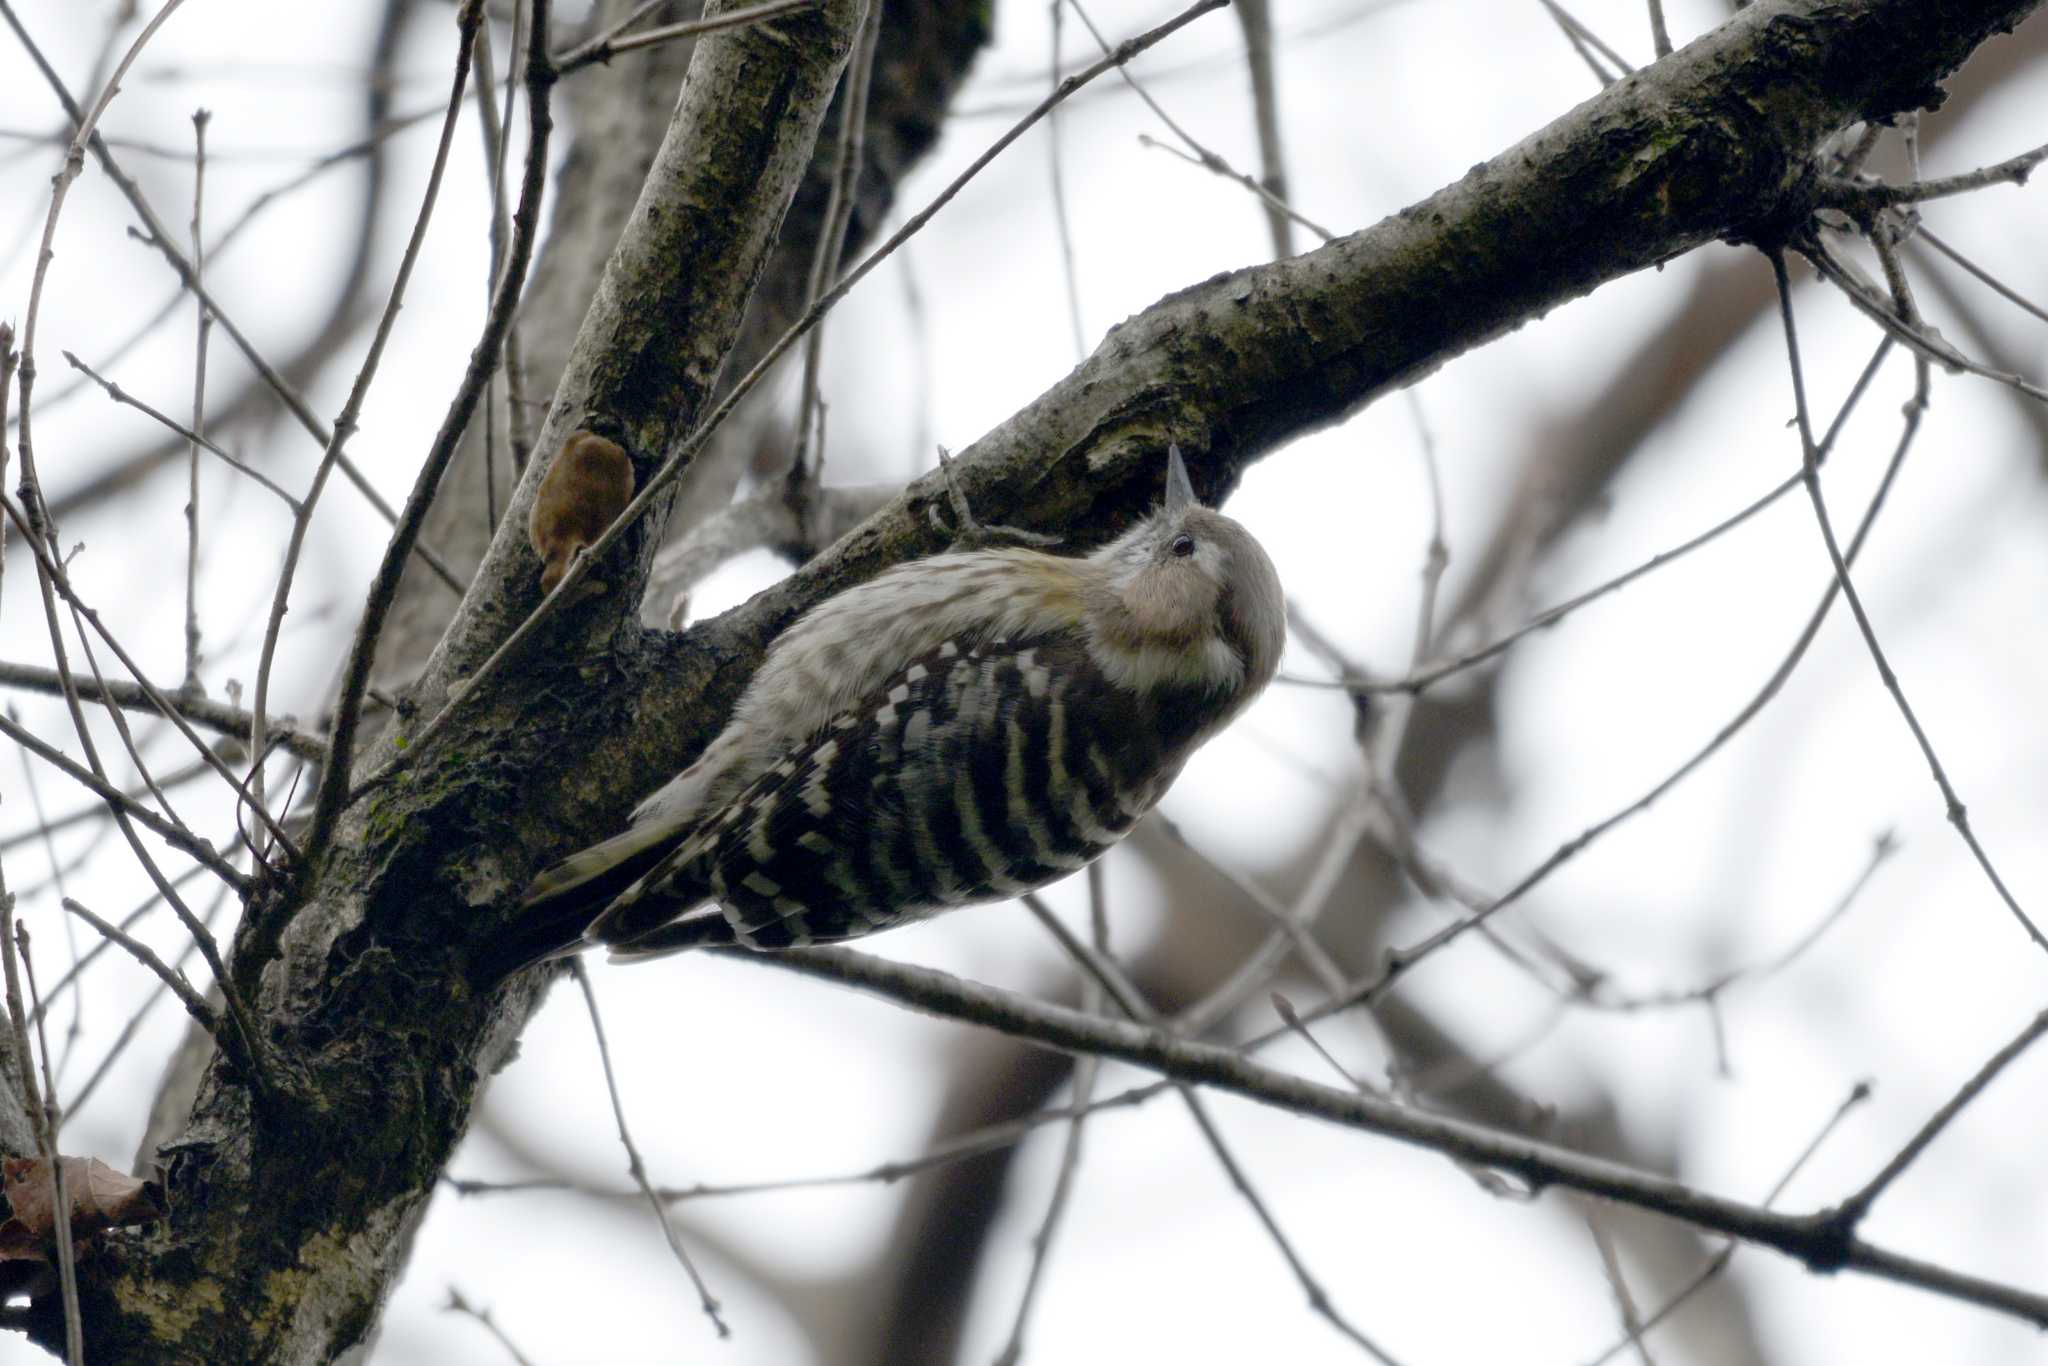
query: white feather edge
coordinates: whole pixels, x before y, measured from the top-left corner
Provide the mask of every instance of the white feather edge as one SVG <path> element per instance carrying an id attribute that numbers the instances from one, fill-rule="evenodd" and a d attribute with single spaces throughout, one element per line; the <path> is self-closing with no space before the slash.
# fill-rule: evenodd
<path id="1" fill-rule="evenodd" d="M 621 834 L 576 852 L 545 869 L 530 886 L 521 904 L 529 906 L 558 897 L 602 875 L 623 862 L 672 837 L 673 828 L 660 824 L 643 824 L 629 827 Z"/>

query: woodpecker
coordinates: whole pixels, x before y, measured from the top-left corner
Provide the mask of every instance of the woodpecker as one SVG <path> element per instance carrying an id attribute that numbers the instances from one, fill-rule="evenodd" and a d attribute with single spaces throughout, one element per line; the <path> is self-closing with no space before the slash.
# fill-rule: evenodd
<path id="1" fill-rule="evenodd" d="M 1081 869 L 1117 842 L 1160 800 L 1190 755 L 1241 711 L 1273 677 L 1284 640 L 1284 599 L 1270 558 L 1245 527 L 1197 502 L 1178 448 L 1169 448 L 1164 504 L 1116 541 L 1082 558 L 1011 547 L 947 553 L 897 566 L 810 609 L 773 644 L 724 730 L 688 768 L 641 803 L 624 833 L 564 858 L 533 881 L 511 933 L 492 950 L 497 975 L 594 944 L 633 961 L 712 943 L 771 949 L 843 941 L 961 906 L 1014 897 Z"/>

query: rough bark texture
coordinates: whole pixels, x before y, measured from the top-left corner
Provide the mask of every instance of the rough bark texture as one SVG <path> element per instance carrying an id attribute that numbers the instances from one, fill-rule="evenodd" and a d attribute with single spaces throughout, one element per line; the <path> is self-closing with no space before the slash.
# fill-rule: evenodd
<path id="1" fill-rule="evenodd" d="M 488 937 L 533 869 L 616 822 L 635 798 L 685 762 L 715 729 L 773 634 L 818 597 L 939 544 L 924 514 L 939 490 L 923 482 L 783 585 L 680 636 L 642 631 L 634 615 L 661 519 L 653 516 L 604 570 L 612 592 L 567 614 L 552 637 L 483 690 L 405 774 L 351 811 L 335 849 L 304 878 L 281 960 L 236 963 L 288 1092 L 258 1113 L 244 1078 L 214 1063 L 183 1133 L 164 1149 L 175 1216 L 165 1229 L 115 1236 L 84 1278 L 90 1360 L 319 1362 L 347 1358 L 369 1340 L 407 1239 L 487 1077 L 503 1060 L 540 994 L 539 973 L 479 996 L 465 977 L 466 946 Z M 966 492 L 985 517 L 1058 528 L 1078 545 L 1109 536 L 1152 499 L 1158 449 L 1178 439 L 1205 495 L 1229 486 L 1249 461 L 1597 285 L 1720 237 L 1769 235 L 1805 212 L 1814 144 L 1848 121 L 1886 117 L 1939 98 L 1935 85 L 1984 39 L 2019 22 L 2039 0 L 1924 5 L 1907 0 L 1766 0 L 1657 66 L 1625 80 L 1418 206 L 1306 256 L 1224 275 L 1171 296 L 1120 327 L 1069 377 L 974 446 L 961 462 Z M 537 451 L 549 453 L 572 426 L 596 425 L 625 441 L 646 474 L 704 408 L 813 141 L 859 12 L 852 0 L 699 44 L 670 138 L 586 316 Z M 531 467 L 415 699 L 429 713 L 536 602 L 537 564 L 518 533 L 540 462 Z M 55 1303 L 37 1304 L 42 1341 L 61 1337 Z"/>

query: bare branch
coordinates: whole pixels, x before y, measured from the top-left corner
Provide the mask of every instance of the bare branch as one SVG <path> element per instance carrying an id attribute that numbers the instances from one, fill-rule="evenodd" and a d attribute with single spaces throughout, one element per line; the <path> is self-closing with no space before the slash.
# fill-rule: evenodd
<path id="1" fill-rule="evenodd" d="M 201 696 L 180 693 L 166 699 L 179 716 L 224 735 L 242 739 L 250 734 L 251 715 L 247 710 Z M 116 679 L 100 684 L 82 679 L 75 681 L 80 698 L 134 711 L 158 712 L 158 705 L 140 685 Z M 35 666 L 0 660 L 0 685 L 60 696 L 64 690 L 57 672 Z M 300 757 L 316 763 L 324 761 L 328 749 L 320 739 L 303 731 L 288 717 L 269 725 L 270 740 Z"/>
<path id="2" fill-rule="evenodd" d="M 1306 1295 L 1311 1309 L 1383 1366 L 1398 1366 L 1394 1359 L 1336 1308 L 1330 1297 L 1304 1261 L 1226 1143 L 1205 1103 L 1189 1086 L 1175 1087 L 1206 1143 L 1273 1242 Z M 1036 919 L 1055 936 L 1061 947 L 1101 985 L 1128 1018 L 1157 1032 L 1162 1028 L 1159 1016 L 1113 962 L 1078 940 L 1034 892 L 1019 898 Z"/>
<path id="3" fill-rule="evenodd" d="M 752 25 L 818 6 L 824 0 L 768 0 L 768 2 L 699 19 L 669 24 L 620 38 L 618 28 L 564 55 L 556 66 L 557 74 L 566 76 L 594 64 L 606 64 L 615 56 L 673 41 L 719 31 Z M 620 27 L 628 26 L 646 12 L 644 5 Z"/>
<path id="4" fill-rule="evenodd" d="M 80 1310 L 71 1210 L 59 1140 L 61 1120 L 49 1060 L 49 1047 L 43 1026 L 26 926 L 12 920 L 11 899 L 0 887 L 0 901 L 8 902 L 8 914 L 0 914 L 0 932 L 11 930 L 12 942 L 5 948 L 9 1014 L 16 1026 L 22 1073 L 25 1079 L 31 1066 L 15 978 L 13 952 L 19 948 L 21 973 L 28 983 L 30 1002 L 35 1011 L 42 1072 L 41 1106 L 36 1114 L 38 1143 L 50 1179 L 54 1231 L 64 1316 L 67 1360 L 73 1366 L 84 1366 L 83 1321 Z"/>
<path id="5" fill-rule="evenodd" d="M 649 1181 L 643 1160 L 630 1134 L 597 1003 L 587 972 L 579 958 L 571 958 L 568 966 L 583 996 L 597 1045 L 620 1141 L 627 1154 L 630 1174 L 652 1209 L 672 1253 L 685 1272 L 699 1296 L 701 1309 L 722 1339 L 731 1337 L 731 1330 L 721 1316 L 719 1304 L 693 1262 L 672 1225 L 666 1206 Z M 546 0 L 537 0 L 537 8 L 546 9 Z"/>
<path id="6" fill-rule="evenodd" d="M 1938 1109 L 1898 1153 L 1894 1155 L 1869 1182 L 1837 1206 L 1832 1218 L 1846 1231 L 1854 1231 L 1882 1195 L 1970 1103 L 2010 1064 L 2048 1031 L 2048 1011 L 2043 1011 L 1981 1066 L 1950 1100 Z"/>
<path id="7" fill-rule="evenodd" d="M 1830 187 L 1824 194 L 1824 202 L 1848 212 L 1859 214 L 1973 192 L 1997 184 L 2025 185 L 2032 171 L 2048 158 L 2047 144 L 2001 162 L 1959 175 L 1901 185 L 1874 183 L 1848 183 Z"/>
<path id="8" fill-rule="evenodd" d="M 344 672 L 330 740 L 330 757 L 322 774 L 307 846 L 316 854 L 327 846 L 349 790 L 356 731 L 379 638 L 398 591 L 400 580 L 443 476 L 456 451 L 489 377 L 494 373 L 522 291 L 538 226 L 552 124 L 549 96 L 554 77 L 546 46 L 551 8 L 549 0 L 532 0 L 526 81 L 529 128 L 526 162 L 509 251 L 480 340 L 472 351 L 462 381 L 420 471 L 371 588 Z M 474 20 L 463 29 L 464 46 L 439 155 L 444 160 L 460 105 L 463 75 L 476 27 Z M 416 251 L 433 199 L 431 186 L 409 251 Z M 410 263 L 410 256 L 393 291 L 392 305 L 395 310 Z M 369 362 L 359 383 L 367 384 Z M 280 584 L 279 609 L 285 595 Z"/>
<path id="9" fill-rule="evenodd" d="M 0 735 L 5 735 L 105 801 L 112 808 L 154 832 L 174 848 L 193 857 L 229 885 L 246 894 L 251 880 L 220 856 L 214 848 L 183 825 L 170 820 L 126 795 L 89 769 L 81 766 L 4 715 L 0 715 Z"/>
<path id="10" fill-rule="evenodd" d="M 1819 481 L 1819 455 L 1810 424 L 1790 291 L 1781 251 L 1769 254 L 1777 285 L 1800 436 L 1804 447 L 1802 475 L 1839 586 L 1883 682 L 1912 733 L 1944 801 L 1948 817 L 2011 914 L 2037 946 L 2048 952 L 2048 939 L 2012 895 L 1969 824 L 1966 808 L 1949 778 L 1878 641 L 1836 537 Z M 1915 322 L 1902 296 L 1900 305 L 1907 327 Z"/>
<path id="11" fill-rule="evenodd" d="M 805 949 L 766 954 L 743 949 L 710 949 L 712 954 L 838 982 L 915 1010 L 984 1027 L 1069 1052 L 1118 1059 L 1185 1083 L 1210 1086 L 1295 1114 L 1319 1118 L 1515 1175 L 1534 1187 L 1560 1186 L 1642 1209 L 1782 1252 L 1821 1273 L 1848 1270 L 1908 1285 L 2048 1327 L 2048 1296 L 1914 1259 L 1836 1232 L 1823 1215 L 1791 1216 L 1692 1189 L 1668 1177 L 1641 1171 L 1533 1139 L 1309 1082 L 1250 1061 L 1232 1050 L 1181 1038 L 1162 1029 L 1102 1019 L 938 972 L 837 949 Z"/>
<path id="12" fill-rule="evenodd" d="M 275 590 L 256 678 L 251 743 L 259 755 L 250 777 L 260 802 L 267 703 L 277 644 L 311 518 L 343 447 L 353 432 L 396 319 L 433 214 L 467 86 L 475 36 L 482 21 L 482 0 L 465 0 L 457 15 L 458 43 L 446 113 L 422 200 L 379 322 L 294 522 Z M 443 457 L 438 468 L 431 457 L 421 475 L 426 494 L 416 485 L 408 517 L 399 523 L 372 592 L 348 665 L 309 842 L 316 851 L 324 847 L 335 815 L 327 790 L 336 772 L 345 793 L 354 729 L 369 668 L 368 657 L 382 620 L 379 598 L 387 605 L 396 585 L 385 586 L 394 558 L 402 567 L 447 459 Z M 451 423 L 458 413 L 466 421 L 473 399 L 465 406 L 459 399 L 450 412 Z M 473 354 L 470 372 L 478 368 Z"/>

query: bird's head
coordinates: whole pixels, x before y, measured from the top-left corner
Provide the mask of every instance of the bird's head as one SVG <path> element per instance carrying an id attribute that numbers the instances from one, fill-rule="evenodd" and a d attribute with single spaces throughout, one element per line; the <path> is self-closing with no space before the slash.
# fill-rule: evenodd
<path id="1" fill-rule="evenodd" d="M 1265 686 L 1276 670 L 1285 634 L 1285 607 L 1277 574 L 1264 550 L 1243 525 L 1197 502 L 1177 445 L 1169 448 L 1165 501 L 1161 507 L 1127 533 L 1089 558 L 1100 571 L 1093 609 L 1100 662 L 1119 684 L 1143 690 L 1174 685 L 1228 694 L 1245 701 Z"/>

